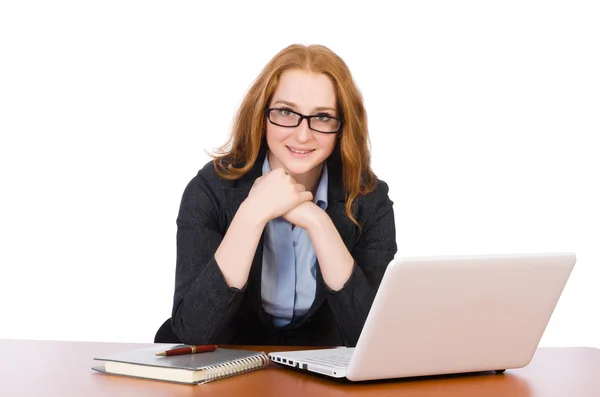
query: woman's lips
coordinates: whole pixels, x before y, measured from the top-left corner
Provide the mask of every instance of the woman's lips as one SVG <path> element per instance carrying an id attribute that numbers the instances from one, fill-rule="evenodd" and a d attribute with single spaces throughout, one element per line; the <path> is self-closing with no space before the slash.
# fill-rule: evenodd
<path id="1" fill-rule="evenodd" d="M 288 146 L 286 146 L 286 147 L 291 154 L 295 157 L 299 158 L 303 158 L 309 156 L 313 151 L 314 153 L 315 149 L 304 149 L 292 148 Z"/>

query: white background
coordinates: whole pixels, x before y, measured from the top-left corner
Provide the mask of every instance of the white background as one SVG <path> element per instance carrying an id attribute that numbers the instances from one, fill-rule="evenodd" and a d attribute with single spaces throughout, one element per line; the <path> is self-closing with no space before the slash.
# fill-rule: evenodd
<path id="1" fill-rule="evenodd" d="M 174 282 L 176 218 L 183 188 L 208 159 L 205 150 L 211 151 L 226 141 L 237 109 L 251 83 L 271 57 L 290 43 L 325 44 L 346 60 L 362 93 L 369 115 L 374 171 L 389 184 L 395 210 L 399 256 L 574 251 L 579 259 L 540 345 L 600 346 L 600 249 L 600 146 L 600 7 L 595 1 L 418 1 L 402 3 L 330 1 L 273 2 L 123 1 L 5 1 L 0 7 L 0 338 L 151 342 L 159 325 L 170 316 Z"/>

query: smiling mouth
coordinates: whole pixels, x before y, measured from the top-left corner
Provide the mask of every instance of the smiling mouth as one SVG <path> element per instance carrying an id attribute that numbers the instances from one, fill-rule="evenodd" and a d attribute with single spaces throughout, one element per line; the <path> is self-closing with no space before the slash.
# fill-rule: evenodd
<path id="1" fill-rule="evenodd" d="M 315 149 L 305 150 L 297 150 L 293 149 L 288 146 L 286 146 L 292 153 L 299 154 L 307 154 L 312 152 L 316 150 Z"/>

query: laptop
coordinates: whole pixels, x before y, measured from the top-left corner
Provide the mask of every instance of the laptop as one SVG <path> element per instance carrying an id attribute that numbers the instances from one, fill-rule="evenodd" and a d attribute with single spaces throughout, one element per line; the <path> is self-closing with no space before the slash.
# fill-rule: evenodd
<path id="1" fill-rule="evenodd" d="M 336 378 L 358 381 L 491 371 L 501 373 L 508 369 L 522 368 L 530 363 L 576 261 L 573 253 L 402 258 L 393 260 L 387 268 L 355 348 L 341 347 L 312 350 L 270 352 L 269 357 L 273 363 Z"/>

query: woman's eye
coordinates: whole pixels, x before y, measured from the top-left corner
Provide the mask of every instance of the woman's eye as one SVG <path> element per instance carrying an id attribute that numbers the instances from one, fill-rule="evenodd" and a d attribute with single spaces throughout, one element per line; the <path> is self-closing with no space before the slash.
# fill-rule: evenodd
<path id="1" fill-rule="evenodd" d="M 292 115 L 292 112 L 288 109 L 280 109 L 279 112 L 281 116 L 288 117 Z"/>
<path id="2" fill-rule="evenodd" d="M 328 122 L 331 118 L 331 116 L 327 114 L 319 114 L 318 116 L 317 114 L 317 119 L 322 122 Z"/>

